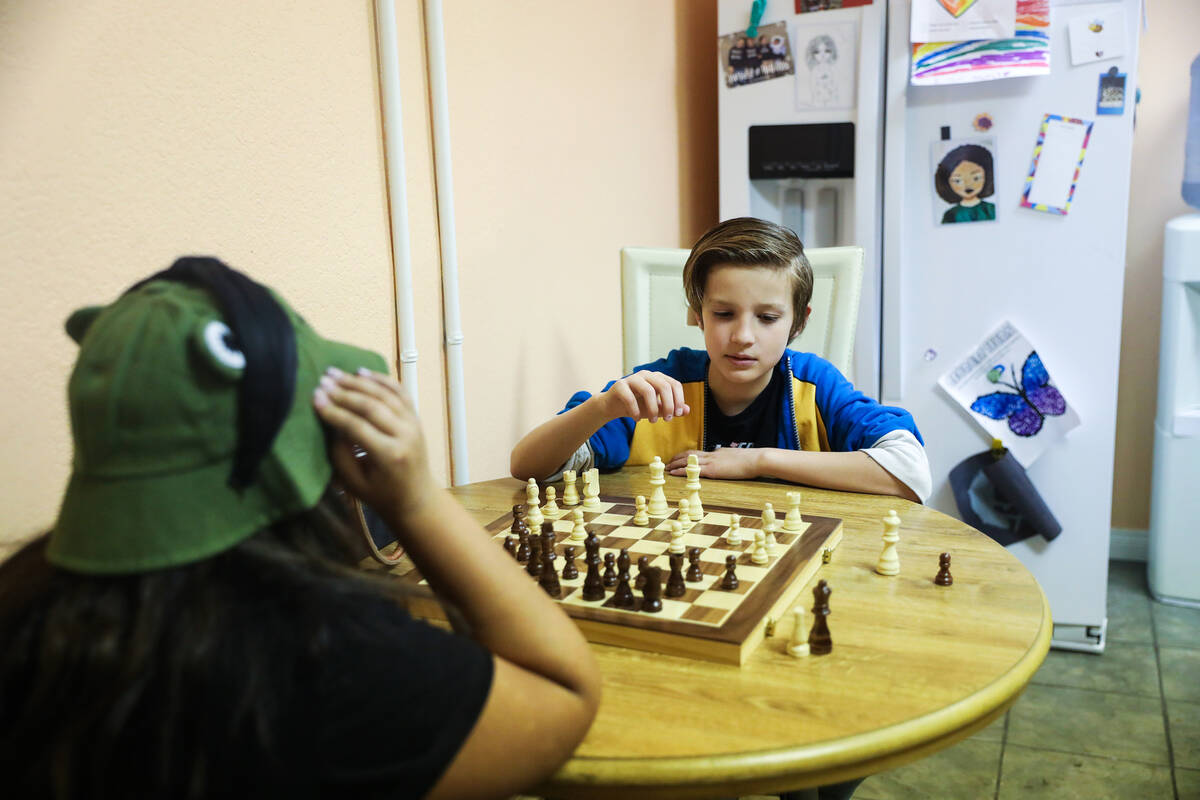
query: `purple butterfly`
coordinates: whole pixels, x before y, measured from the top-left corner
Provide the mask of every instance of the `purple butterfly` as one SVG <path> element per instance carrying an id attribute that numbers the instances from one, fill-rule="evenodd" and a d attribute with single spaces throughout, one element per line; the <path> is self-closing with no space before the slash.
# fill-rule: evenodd
<path id="1" fill-rule="evenodd" d="M 1020 384 L 1004 383 L 1000 379 L 1005 367 L 998 365 L 987 374 L 990 381 L 1014 389 L 1017 393 L 999 391 L 977 397 L 970 407 L 973 411 L 995 420 L 1007 419 L 1008 425 L 1015 435 L 1030 437 L 1041 431 L 1045 416 L 1059 416 L 1066 412 L 1066 401 L 1060 392 L 1049 383 L 1050 378 L 1036 351 L 1032 351 L 1023 364 Z"/>

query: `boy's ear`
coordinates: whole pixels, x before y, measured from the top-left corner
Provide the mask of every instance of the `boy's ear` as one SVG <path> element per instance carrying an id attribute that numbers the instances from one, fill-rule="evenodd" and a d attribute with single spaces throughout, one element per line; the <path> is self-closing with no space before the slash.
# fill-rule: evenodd
<path id="1" fill-rule="evenodd" d="M 702 318 L 695 312 L 695 310 L 689 307 L 687 311 L 686 320 L 686 324 L 689 326 L 693 326 L 698 327 L 703 330 Z"/>
<path id="2" fill-rule="evenodd" d="M 803 317 L 794 327 L 789 342 L 793 340 L 803 331 L 806 326 L 812 310 L 811 305 L 808 305 L 805 310 Z"/>

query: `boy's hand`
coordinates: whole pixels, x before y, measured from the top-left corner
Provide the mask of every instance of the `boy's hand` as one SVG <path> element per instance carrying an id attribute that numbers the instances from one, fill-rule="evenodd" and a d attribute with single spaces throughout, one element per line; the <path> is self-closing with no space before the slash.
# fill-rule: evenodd
<path id="1" fill-rule="evenodd" d="M 438 492 L 429 469 L 425 444 L 419 422 L 410 402 L 394 378 L 362 369 L 358 375 L 348 375 L 332 367 L 322 379 L 312 398 L 317 414 L 337 434 L 331 443 L 330 454 L 338 479 L 346 489 L 386 516 L 389 521 L 401 524 Z"/>
<path id="2" fill-rule="evenodd" d="M 676 379 L 662 373 L 650 371 L 638 371 L 617 381 L 599 396 L 603 401 L 606 414 L 611 419 L 622 417 L 631 417 L 635 420 L 647 419 L 652 423 L 660 420 L 668 421 L 677 416 L 685 416 L 691 408 L 685 403 L 682 384 Z"/>
<path id="3" fill-rule="evenodd" d="M 671 475 L 684 476 L 688 455 L 696 455 L 701 469 L 701 477 L 732 480 L 757 478 L 760 474 L 758 451 L 753 448 L 737 448 L 729 447 L 710 452 L 691 450 L 684 451 L 674 456 L 666 466 L 666 471 Z"/>

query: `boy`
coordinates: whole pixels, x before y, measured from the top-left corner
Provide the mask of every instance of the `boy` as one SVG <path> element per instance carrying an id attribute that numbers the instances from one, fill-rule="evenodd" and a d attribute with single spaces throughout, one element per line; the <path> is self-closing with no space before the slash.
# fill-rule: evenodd
<path id="1" fill-rule="evenodd" d="M 555 479 L 563 469 L 616 468 L 626 464 L 646 464 L 661 456 L 672 475 L 683 475 L 688 455 L 697 454 L 703 477 L 729 479 L 771 478 L 830 489 L 892 495 L 923 502 L 931 492 L 931 479 L 922 441 L 910 413 L 881 405 L 856 390 L 830 363 L 814 355 L 787 349 L 787 344 L 801 332 L 810 311 L 813 277 L 800 240 L 790 229 L 760 219 L 738 218 L 721 223 L 702 236 L 691 251 L 683 273 L 686 296 L 704 334 L 706 352 L 682 348 L 609 384 L 599 396 L 577 391 L 561 413 L 527 434 L 513 449 L 510 466 L 515 478 Z"/>

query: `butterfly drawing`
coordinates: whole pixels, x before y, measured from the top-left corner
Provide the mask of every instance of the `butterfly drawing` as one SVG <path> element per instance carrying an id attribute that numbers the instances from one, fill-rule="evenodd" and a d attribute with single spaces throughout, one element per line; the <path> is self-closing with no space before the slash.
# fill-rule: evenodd
<path id="1" fill-rule="evenodd" d="M 1006 382 L 1002 380 L 1005 369 L 1002 365 L 995 365 L 986 376 L 991 383 L 1011 388 L 1014 392 L 1000 391 L 978 396 L 969 408 L 973 411 L 995 420 L 1007 420 L 1009 428 L 1018 436 L 1032 437 L 1041 430 L 1046 416 L 1059 416 L 1064 414 L 1067 408 L 1065 399 L 1056 387 L 1049 384 L 1050 378 L 1036 351 L 1031 351 L 1023 365 L 1019 382 Z M 1016 381 L 1015 368 L 1012 372 L 1012 380 Z"/>

